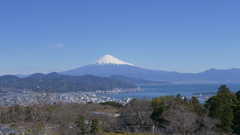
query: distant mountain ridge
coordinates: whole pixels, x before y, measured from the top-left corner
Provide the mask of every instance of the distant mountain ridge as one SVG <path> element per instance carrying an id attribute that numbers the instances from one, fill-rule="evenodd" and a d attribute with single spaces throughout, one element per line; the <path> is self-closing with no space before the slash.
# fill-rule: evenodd
<path id="1" fill-rule="evenodd" d="M 79 91 L 87 91 L 104 90 L 118 88 L 136 88 L 137 86 L 133 84 L 127 84 L 118 80 L 113 79 L 104 77 L 99 77 L 91 75 L 79 76 L 75 76 L 63 75 L 53 72 L 54 73 L 47 74 L 37 73 L 30 76 L 26 78 L 19 78 L 15 76 L 11 75 L 7 75 L 3 76 L 0 77 L 0 90 L 3 91 L 22 90 L 26 89 L 36 91 L 48 89 L 54 92 L 58 92 Z"/>
<path id="2" fill-rule="evenodd" d="M 130 84 L 147 85 L 155 85 L 166 84 L 170 84 L 169 82 L 159 81 L 154 81 L 142 79 L 137 79 L 133 78 L 120 75 L 112 75 L 114 76 L 110 76 L 110 78 L 122 81 L 122 82 Z"/>
<path id="3" fill-rule="evenodd" d="M 110 55 L 105 55 L 97 61 L 91 64 L 78 68 L 71 70 L 60 72 L 60 74 L 71 75 L 76 76 L 90 74 L 103 77 L 109 77 L 113 75 L 122 75 L 128 77 L 142 79 L 158 81 L 162 81 L 178 83 L 199 83 L 220 82 L 239 82 L 240 80 L 240 69 L 233 68 L 233 69 L 222 70 L 214 69 L 215 68 L 199 73 L 185 73 L 173 72 L 158 70 L 154 70 L 141 68 L 134 65 L 130 63 L 124 62 Z"/>

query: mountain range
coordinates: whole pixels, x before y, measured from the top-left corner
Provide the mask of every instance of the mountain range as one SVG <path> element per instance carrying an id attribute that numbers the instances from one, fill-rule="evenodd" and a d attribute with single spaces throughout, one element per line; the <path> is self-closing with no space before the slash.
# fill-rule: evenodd
<path id="1" fill-rule="evenodd" d="M 161 81 L 154 81 L 142 79 L 138 79 L 124 76 L 120 75 L 114 75 L 110 76 L 110 78 L 122 81 L 123 82 L 128 84 L 132 84 L 145 85 L 155 85 L 166 84 L 170 84 L 169 82 Z"/>
<path id="2" fill-rule="evenodd" d="M 240 80 L 240 69 L 235 69 L 237 68 L 223 70 L 215 69 L 213 68 L 203 72 L 199 73 L 186 73 L 172 72 L 160 70 L 154 70 L 142 68 L 134 65 L 133 64 L 122 61 L 110 55 L 106 55 L 91 64 L 78 68 L 71 70 L 60 72 L 60 74 L 78 76 L 86 75 L 89 74 L 102 77 L 109 77 L 115 75 L 120 75 L 132 78 L 143 79 L 155 81 L 161 81 L 177 83 L 199 83 L 220 82 L 239 82 Z"/>

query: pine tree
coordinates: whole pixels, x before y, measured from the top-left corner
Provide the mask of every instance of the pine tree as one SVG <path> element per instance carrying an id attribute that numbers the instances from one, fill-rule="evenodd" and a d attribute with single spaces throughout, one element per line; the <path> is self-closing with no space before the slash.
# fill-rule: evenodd
<path id="1" fill-rule="evenodd" d="M 220 127 L 223 131 L 228 132 L 233 132 L 232 127 L 234 119 L 234 111 L 233 109 L 236 104 L 237 100 L 235 95 L 231 93 L 231 92 L 227 86 L 225 85 L 221 85 L 218 89 L 218 94 L 215 96 L 213 96 L 206 101 L 206 103 L 210 105 L 209 112 L 209 116 L 213 118 L 217 118 L 221 120 L 221 122 L 222 123 L 218 124 L 219 129 Z"/>
<path id="2" fill-rule="evenodd" d="M 229 92 L 231 92 L 227 86 L 225 85 L 221 85 L 218 89 L 218 93 Z"/>
<path id="3" fill-rule="evenodd" d="M 90 135 L 91 134 L 95 134 L 99 133 L 100 129 L 100 123 L 98 118 L 93 118 L 91 125 Z"/>
<path id="4" fill-rule="evenodd" d="M 233 124 L 234 122 L 235 132 L 239 134 L 240 134 L 240 90 L 234 95 L 236 95 L 237 101 L 236 105 L 234 107 L 234 119 Z"/>
<path id="5" fill-rule="evenodd" d="M 81 115 L 78 115 L 78 117 L 76 121 L 75 120 L 77 130 L 79 130 L 78 133 L 78 134 L 83 135 L 85 135 L 86 132 L 85 127 L 85 117 Z"/>
<path id="6" fill-rule="evenodd" d="M 240 101 L 240 90 L 235 94 L 236 96 L 238 101 Z"/>

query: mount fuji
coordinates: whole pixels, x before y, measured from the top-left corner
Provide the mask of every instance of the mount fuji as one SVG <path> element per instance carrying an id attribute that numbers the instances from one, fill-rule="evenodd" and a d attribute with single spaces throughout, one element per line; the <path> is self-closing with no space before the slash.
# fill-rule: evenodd
<path id="1" fill-rule="evenodd" d="M 121 75 L 129 77 L 145 79 L 152 80 L 159 80 L 158 77 L 152 77 L 152 75 L 156 74 L 156 72 L 160 73 L 160 72 L 164 73 L 164 71 L 158 71 L 141 68 L 134 65 L 130 63 L 125 62 L 114 57 L 110 55 L 105 55 L 96 61 L 88 65 L 75 69 L 67 71 L 61 72 L 59 73 L 62 74 L 76 76 L 80 76 L 84 75 L 89 74 L 97 76 L 105 77 L 109 77 L 113 75 Z"/>
<path id="2" fill-rule="evenodd" d="M 134 78 L 151 80 L 158 81 L 176 82 L 179 83 L 198 83 L 219 82 L 233 82 L 240 81 L 240 69 L 236 69 L 236 68 L 226 70 L 210 69 L 206 71 L 199 73 L 194 74 L 192 73 L 185 73 L 173 72 L 158 70 L 145 69 L 123 61 L 116 58 L 110 55 L 105 55 L 96 61 L 88 65 L 78 68 L 71 70 L 60 72 L 60 74 L 76 76 L 80 76 L 89 74 L 97 76 L 105 77 L 109 77 L 115 75 L 121 75 Z"/>
<path id="3" fill-rule="evenodd" d="M 122 61 L 110 55 L 106 55 L 102 57 L 90 65 L 92 66 L 97 65 L 97 66 L 112 65 L 126 65 L 135 66 L 133 64 Z"/>
<path id="4" fill-rule="evenodd" d="M 105 55 L 96 61 L 88 65 L 75 69 L 67 71 L 61 72 L 59 73 L 62 74 L 71 75 L 75 76 L 79 76 L 88 74 L 92 74 L 92 75 L 108 77 L 114 75 L 122 75 L 131 77 L 135 77 L 136 72 L 137 73 L 140 73 L 143 69 L 136 66 L 130 63 L 125 62 L 118 59 L 110 55 Z"/>

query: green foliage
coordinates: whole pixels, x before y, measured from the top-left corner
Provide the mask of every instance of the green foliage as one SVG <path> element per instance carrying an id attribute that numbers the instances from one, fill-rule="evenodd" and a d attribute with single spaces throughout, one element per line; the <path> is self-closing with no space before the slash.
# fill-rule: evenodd
<path id="1" fill-rule="evenodd" d="M 193 111 L 199 115 L 204 115 L 206 112 L 206 110 L 203 106 L 199 105 L 195 105 L 197 106 L 193 106 Z"/>
<path id="2" fill-rule="evenodd" d="M 240 134 L 240 90 L 234 95 L 236 95 L 237 101 L 234 107 L 233 106 L 234 118 L 233 124 L 234 122 L 234 128 L 236 133 Z"/>
<path id="3" fill-rule="evenodd" d="M 48 112 L 51 112 L 56 111 L 56 107 L 55 109 L 53 106 L 49 106 L 46 108 Z"/>
<path id="4" fill-rule="evenodd" d="M 139 100 L 137 99 L 133 99 L 130 101 L 130 105 L 133 106 L 138 106 L 139 104 Z"/>
<path id="5" fill-rule="evenodd" d="M 233 131 L 232 127 L 233 123 L 234 113 L 233 115 L 233 110 L 230 106 L 226 106 L 222 109 L 224 110 L 221 117 L 222 122 L 218 125 L 220 128 L 224 130 L 224 131 L 229 133 Z"/>
<path id="6" fill-rule="evenodd" d="M 37 128 L 36 133 L 39 133 L 43 131 L 45 127 L 43 127 L 45 126 L 41 124 L 37 124 Z"/>
<path id="7" fill-rule="evenodd" d="M 201 129 L 200 128 L 201 126 L 205 125 L 203 121 L 200 122 L 200 118 L 206 120 L 209 118 L 203 118 L 204 117 L 206 116 L 207 117 L 206 112 L 207 112 L 205 107 L 200 103 L 196 97 L 192 97 L 192 99 L 188 101 L 187 97 L 183 99 L 180 95 L 179 93 L 176 97 L 172 96 L 166 96 L 154 98 L 152 99 L 151 103 L 154 110 L 151 115 L 151 119 L 154 121 L 158 122 L 159 126 L 167 129 L 170 130 L 169 124 L 174 123 L 174 122 L 176 123 L 171 125 L 173 126 L 172 128 L 177 125 L 181 125 L 181 122 L 176 120 L 178 117 L 182 120 L 186 118 L 187 119 L 188 118 L 192 120 L 193 121 L 190 121 L 186 120 L 185 122 L 189 124 L 189 123 L 193 122 L 191 123 L 202 125 L 200 126 L 199 126 L 199 130 L 203 130 Z M 176 114 L 172 113 L 171 114 L 167 113 L 170 111 L 171 112 L 175 112 L 176 110 Z M 176 132 L 180 132 L 180 129 L 176 129 L 175 128 Z M 198 132 L 198 128 L 197 130 L 196 128 L 194 132 Z M 167 116 L 170 119 L 166 119 Z M 197 120 L 197 116 L 199 119 Z M 172 119 L 173 121 L 169 120 Z M 197 123 L 196 120 L 198 121 Z M 194 129 L 194 124 L 193 127 Z"/>
<path id="8" fill-rule="evenodd" d="M 25 132 L 27 134 L 28 134 L 33 130 L 31 129 L 26 129 Z"/>
<path id="9" fill-rule="evenodd" d="M 231 92 L 227 86 L 225 85 L 221 85 L 218 89 L 218 93 L 229 92 Z"/>
<path id="10" fill-rule="evenodd" d="M 74 76 L 62 75 L 55 73 L 48 74 L 46 75 L 37 73 L 30 76 L 31 77 L 23 78 L 21 79 L 15 76 L 1 76 L 0 79 L 0 88 L 1 90 L 5 90 L 7 91 L 14 88 L 15 89 L 22 89 L 20 90 L 26 89 L 30 89 L 34 91 L 38 91 L 44 89 L 49 89 L 54 91 L 55 92 L 77 91 L 86 91 L 103 90 L 117 88 L 136 88 L 136 85 L 132 84 L 127 84 L 122 82 L 118 80 L 111 79 L 106 77 L 99 77 L 91 75 L 81 76 Z"/>
<path id="11" fill-rule="evenodd" d="M 174 96 L 172 95 L 167 95 L 165 96 L 152 98 L 151 104 L 153 108 L 159 108 L 160 106 L 167 105 L 171 105 L 175 103 L 176 101 Z"/>
<path id="12" fill-rule="evenodd" d="M 121 104 L 117 103 L 113 101 L 110 101 L 101 103 L 99 104 L 103 105 L 108 105 L 118 108 L 122 108 L 124 106 Z"/>
<path id="13" fill-rule="evenodd" d="M 177 101 L 181 102 L 182 100 L 181 96 L 179 95 L 181 94 L 177 94 L 176 98 L 174 99 Z"/>
<path id="14" fill-rule="evenodd" d="M 185 97 L 184 96 L 183 103 L 186 104 L 188 103 L 188 99 Z"/>
<path id="15" fill-rule="evenodd" d="M 163 105 L 165 100 L 163 98 L 159 97 L 154 97 L 156 98 L 152 98 L 151 104 L 154 109 L 157 108 L 158 108 Z"/>
<path id="16" fill-rule="evenodd" d="M 33 108 L 30 106 L 26 106 L 25 109 L 25 120 L 28 121 L 32 120 L 32 114 Z"/>
<path id="17" fill-rule="evenodd" d="M 195 97 L 194 96 L 191 98 L 191 102 L 193 106 L 196 106 L 200 104 L 199 100 Z"/>
<path id="18" fill-rule="evenodd" d="M 196 97 L 192 97 L 191 101 L 189 103 L 189 107 L 195 112 L 199 115 L 204 115 L 206 112 L 206 110 L 202 104 L 201 105 L 199 101 Z"/>
<path id="19" fill-rule="evenodd" d="M 152 116 L 150 116 L 153 121 L 157 121 L 160 125 L 160 127 L 162 122 L 163 124 L 165 121 L 161 116 L 163 112 L 169 109 L 174 104 L 180 102 L 178 103 L 182 103 L 182 100 L 179 93 L 177 96 L 178 97 L 171 96 L 173 95 L 168 95 L 160 97 L 156 97 L 152 99 L 151 104 L 154 110 L 151 115 Z"/>
<path id="20" fill-rule="evenodd" d="M 150 117 L 151 117 L 151 119 L 160 123 L 160 126 L 162 122 L 163 124 L 165 122 L 164 118 L 163 120 L 161 116 L 163 112 L 170 108 L 170 106 L 161 106 L 159 107 L 154 109 L 154 110 Z"/>
<path id="21" fill-rule="evenodd" d="M 210 105 L 209 112 L 209 116 L 214 118 L 218 118 L 222 121 L 221 122 L 218 126 L 224 131 L 227 132 L 231 132 L 233 131 L 231 127 L 232 127 L 234 118 L 234 114 L 233 110 L 237 102 L 237 99 L 235 95 L 231 93 L 231 92 L 227 87 L 226 85 L 222 85 L 218 90 L 218 94 L 215 96 L 213 96 L 206 101 L 206 103 Z"/>
<path id="22" fill-rule="evenodd" d="M 100 123 L 98 118 L 93 118 L 93 119 L 91 123 L 91 127 L 90 134 L 97 134 L 100 130 Z"/>
<path id="23" fill-rule="evenodd" d="M 86 133 L 85 124 L 85 117 L 81 115 L 78 115 L 76 122 L 75 120 L 76 127 L 78 131 L 78 134 L 83 135 L 87 134 Z"/>
<path id="24" fill-rule="evenodd" d="M 240 101 L 240 90 L 235 94 L 238 101 Z"/>

